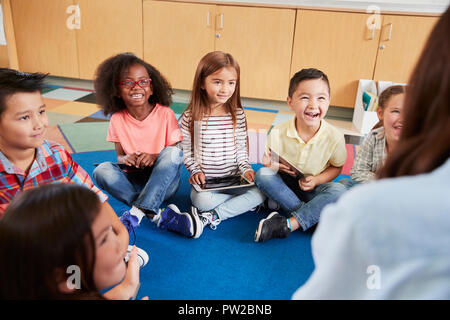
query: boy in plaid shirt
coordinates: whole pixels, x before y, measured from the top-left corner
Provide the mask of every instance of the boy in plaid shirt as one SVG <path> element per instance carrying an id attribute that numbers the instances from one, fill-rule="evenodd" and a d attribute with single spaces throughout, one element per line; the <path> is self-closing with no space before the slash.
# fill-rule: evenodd
<path id="1" fill-rule="evenodd" d="M 0 220 L 8 205 L 14 197 L 25 190 L 49 183 L 75 183 L 86 186 L 97 194 L 111 216 L 111 226 L 123 245 L 121 249 L 131 252 L 131 246 L 128 246 L 129 240 L 129 234 L 107 201 L 107 196 L 95 186 L 86 171 L 74 161 L 71 156 L 60 144 L 44 140 L 44 134 L 48 124 L 45 105 L 42 98 L 41 93 L 46 75 L 38 73 L 23 73 L 12 69 L 0 68 Z M 138 249 L 138 257 L 140 266 L 145 265 L 148 260 L 147 254 L 143 250 Z"/>

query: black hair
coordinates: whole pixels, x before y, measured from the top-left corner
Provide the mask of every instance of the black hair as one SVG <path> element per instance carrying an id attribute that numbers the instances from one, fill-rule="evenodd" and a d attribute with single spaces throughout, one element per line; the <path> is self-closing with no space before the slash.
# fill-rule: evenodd
<path id="1" fill-rule="evenodd" d="M 26 73 L 18 71 L 13 69 L 5 68 L 0 68 L 0 116 L 6 109 L 6 99 L 10 96 L 16 93 L 23 92 L 33 92 L 40 91 L 45 87 L 44 80 L 48 74 L 38 73 Z"/>
<path id="2" fill-rule="evenodd" d="M 299 71 L 291 78 L 289 86 L 288 95 L 291 98 L 297 87 L 299 83 L 306 80 L 317 79 L 321 79 L 326 82 L 329 91 L 330 93 L 330 86 L 328 78 L 326 74 L 319 70 L 314 68 L 306 68 L 308 69 L 303 69 Z"/>
<path id="3" fill-rule="evenodd" d="M 94 83 L 95 92 L 97 104 L 101 107 L 105 115 L 111 114 L 126 109 L 126 105 L 118 95 L 119 89 L 119 82 L 124 74 L 130 66 L 137 64 L 142 65 L 147 71 L 152 81 L 153 93 L 149 98 L 149 103 L 153 105 L 157 103 L 164 106 L 171 106 L 173 90 L 170 84 L 164 76 L 154 67 L 130 52 L 118 54 L 107 59 L 98 66 Z"/>
<path id="4" fill-rule="evenodd" d="M 91 227 L 94 220 L 100 210 L 101 203 L 97 195 L 92 191 L 84 186 L 73 183 L 55 183 L 41 186 L 27 190 L 15 197 L 6 209 L 3 217 L 0 221 L 0 299 L 85 299 L 102 298 L 95 285 L 93 277 L 95 258 L 95 243 Z M 71 293 L 64 293 L 60 291 L 59 283 L 68 279 L 67 268 L 73 265 L 80 267 L 80 280 L 81 288 L 75 290 Z"/>

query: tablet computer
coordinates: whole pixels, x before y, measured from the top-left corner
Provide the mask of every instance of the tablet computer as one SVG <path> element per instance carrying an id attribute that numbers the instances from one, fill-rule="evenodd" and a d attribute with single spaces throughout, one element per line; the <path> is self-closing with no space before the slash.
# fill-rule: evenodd
<path id="1" fill-rule="evenodd" d="M 212 191 L 240 188 L 253 186 L 254 182 L 248 181 L 244 176 L 238 175 L 232 175 L 234 176 L 221 177 L 207 178 L 205 184 L 201 185 L 196 184 L 192 184 L 195 190 L 199 192 Z"/>
<path id="2" fill-rule="evenodd" d="M 293 171 L 296 173 L 296 179 L 301 179 L 305 177 L 305 176 L 301 171 L 288 161 L 282 157 L 276 152 L 269 148 L 270 154 L 271 152 L 271 157 L 273 160 L 274 161 L 282 164 L 287 166 Z"/>

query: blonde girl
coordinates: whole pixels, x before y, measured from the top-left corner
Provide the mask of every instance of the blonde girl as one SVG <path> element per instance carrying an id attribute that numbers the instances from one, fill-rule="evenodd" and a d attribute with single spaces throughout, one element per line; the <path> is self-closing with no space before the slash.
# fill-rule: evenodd
<path id="1" fill-rule="evenodd" d="M 351 176 L 351 181 L 346 180 L 345 184 L 350 187 L 357 183 L 366 182 L 375 180 L 376 173 L 382 166 L 387 155 L 395 149 L 400 138 L 403 125 L 403 119 L 402 115 L 403 109 L 403 104 L 405 93 L 405 87 L 400 85 L 395 85 L 385 89 L 379 96 L 379 104 L 377 110 L 379 121 L 364 140 L 357 155 L 354 163 L 350 172 Z"/>

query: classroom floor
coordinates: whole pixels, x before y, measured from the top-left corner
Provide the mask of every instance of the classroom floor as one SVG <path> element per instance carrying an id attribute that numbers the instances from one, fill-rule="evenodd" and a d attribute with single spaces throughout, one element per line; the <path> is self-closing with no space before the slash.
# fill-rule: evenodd
<path id="1" fill-rule="evenodd" d="M 137 299 L 147 296 L 152 300 L 281 300 L 290 299 L 294 291 L 301 285 L 305 283 L 315 268 L 311 250 L 311 239 L 315 228 L 302 232 L 294 232 L 286 239 L 274 239 L 262 244 L 254 242 L 254 234 L 259 221 L 270 213 L 265 209 L 255 211 L 250 211 L 228 220 L 221 222 L 215 231 L 205 228 L 201 237 L 197 239 L 190 239 L 158 228 L 146 218 L 130 236 L 130 240 L 149 254 L 150 259 L 148 263 L 140 272 L 141 284 Z M 106 141 L 108 118 L 104 116 L 95 103 L 95 94 L 92 87 L 92 82 L 83 81 L 73 82 L 57 79 L 43 93 L 49 120 L 49 127 L 46 134 L 46 138 L 60 143 L 71 153 L 73 158 L 92 176 L 95 163 L 117 160 L 113 144 Z M 273 126 L 294 116 L 283 102 L 262 101 L 242 99 L 249 129 L 250 159 L 255 172 L 262 166 L 260 162 L 266 141 L 267 133 Z M 355 155 L 362 137 L 354 128 L 351 122 L 333 119 L 326 119 L 342 130 L 346 139 L 347 160 L 340 175 L 336 180 L 348 176 Z M 183 165 L 179 189 L 169 202 L 176 204 L 183 213 L 190 209 L 190 186 L 188 182 L 188 173 Z M 186 108 L 188 93 L 178 91 L 173 98 L 175 102 L 171 106 L 178 118 Z M 108 201 L 119 217 L 125 210 L 129 210 L 128 206 L 109 195 Z"/>

